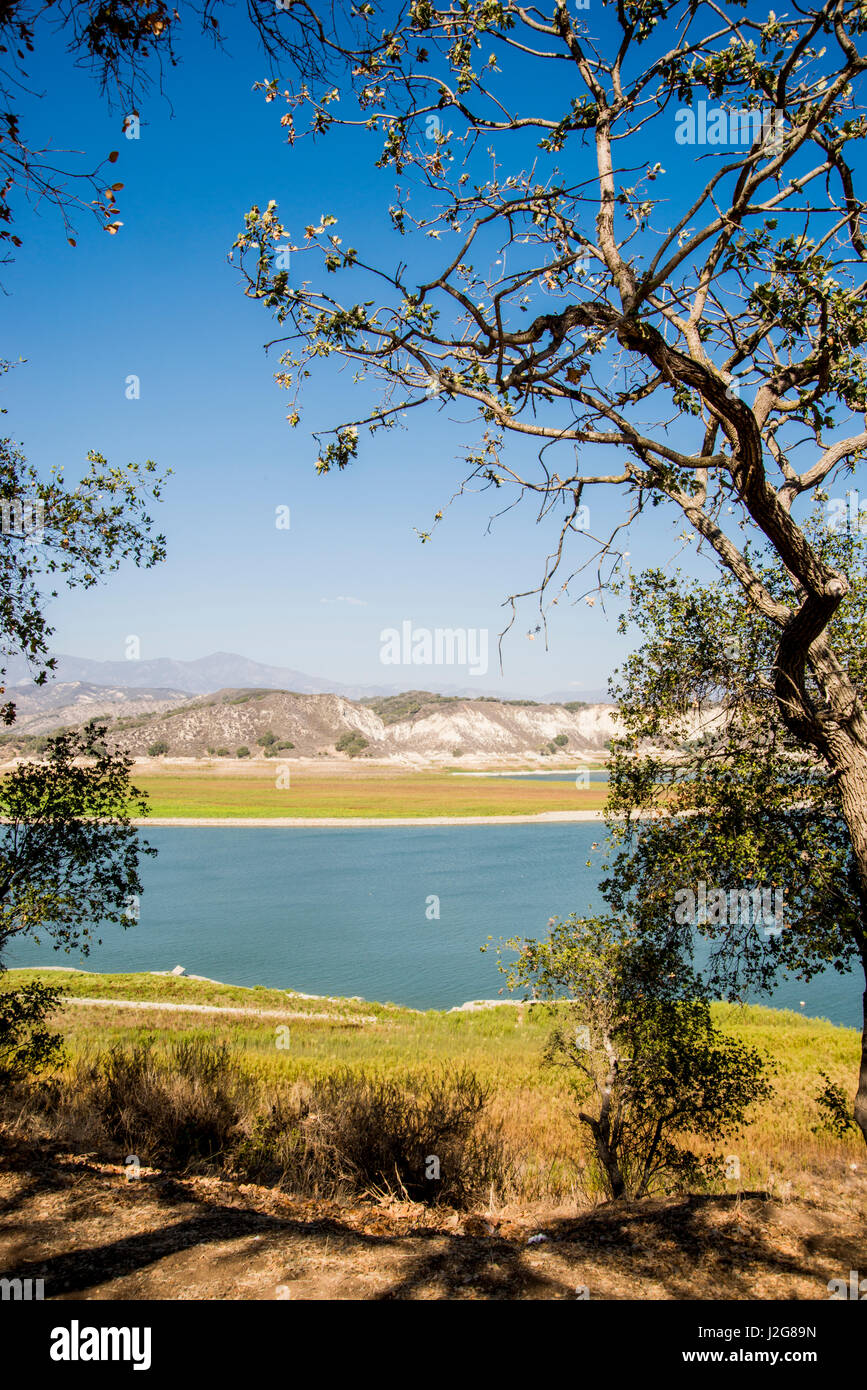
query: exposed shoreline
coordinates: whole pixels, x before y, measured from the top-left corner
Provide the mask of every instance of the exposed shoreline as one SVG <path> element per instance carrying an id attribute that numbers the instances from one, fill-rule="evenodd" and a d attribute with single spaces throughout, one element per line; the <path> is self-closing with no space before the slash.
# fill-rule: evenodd
<path id="1" fill-rule="evenodd" d="M 193 827 L 308 828 L 342 828 L 481 825 L 486 824 L 554 824 L 604 821 L 605 811 L 579 810 L 493 816 L 366 817 L 266 817 L 174 817 L 151 817 L 133 820 L 133 824 L 142 828 L 157 826 Z"/>

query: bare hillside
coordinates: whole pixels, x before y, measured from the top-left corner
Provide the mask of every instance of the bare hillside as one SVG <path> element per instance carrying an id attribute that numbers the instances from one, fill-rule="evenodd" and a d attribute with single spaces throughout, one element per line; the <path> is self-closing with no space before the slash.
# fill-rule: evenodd
<path id="1" fill-rule="evenodd" d="M 357 702 L 332 694 L 302 694 L 284 691 L 228 689 L 142 714 L 123 713 L 108 720 L 112 741 L 134 756 L 145 756 L 155 747 L 169 757 L 236 756 L 238 748 L 248 748 L 252 756 L 309 757 L 373 757 L 409 762 L 550 758 L 555 755 L 599 757 L 615 730 L 616 708 L 612 705 L 571 706 L 443 697 L 424 692 Z M 9 754 L 31 751 L 17 730 L 5 740 Z"/>

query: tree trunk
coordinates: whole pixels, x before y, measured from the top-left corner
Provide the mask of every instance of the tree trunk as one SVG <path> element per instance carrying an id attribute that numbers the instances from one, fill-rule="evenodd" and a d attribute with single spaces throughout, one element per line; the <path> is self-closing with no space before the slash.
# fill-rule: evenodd
<path id="1" fill-rule="evenodd" d="M 858 895 L 861 909 L 859 951 L 865 977 L 862 1013 L 862 1045 L 857 1092 L 854 1104 L 854 1118 L 867 1145 L 867 924 L 867 827 L 867 751 L 847 739 L 848 746 L 845 750 L 845 764 L 840 773 L 839 781 L 844 816 L 849 830 L 855 864 Z M 832 737 L 829 741 L 832 763 L 839 747 L 838 737 Z"/>
<path id="2" fill-rule="evenodd" d="M 863 998 L 863 1011 L 862 1044 L 859 1078 L 859 1084 L 854 1106 L 854 1118 L 867 1144 L 867 987 L 865 987 Z M 865 963 L 865 976 L 867 976 L 867 963 Z"/>
<path id="3" fill-rule="evenodd" d="M 626 1196 L 626 1186 L 615 1157 L 597 1126 L 594 1136 L 597 1155 L 605 1170 L 608 1179 L 613 1200 L 618 1200 Z"/>
<path id="4" fill-rule="evenodd" d="M 855 940 L 867 982 L 867 708 L 829 643 L 825 631 L 841 592 L 849 592 L 848 581 L 839 576 L 826 585 L 824 594 L 811 594 L 784 630 L 778 648 L 774 682 L 780 716 L 792 733 L 810 743 L 824 758 L 838 780 L 843 815 L 848 828 L 853 853 L 855 885 L 860 911 Z M 867 992 L 865 988 L 862 1015 L 862 1047 L 858 1087 L 854 1105 L 854 1117 L 867 1145 Z M 807 694 L 804 681 L 808 659 L 824 697 L 824 704 L 818 708 Z"/>
<path id="5" fill-rule="evenodd" d="M 615 1155 L 608 1140 L 607 1125 L 595 1119 L 591 1115 L 578 1111 L 578 1117 L 591 1131 L 598 1160 L 606 1175 L 612 1199 L 617 1200 L 626 1196 L 626 1185 Z"/>

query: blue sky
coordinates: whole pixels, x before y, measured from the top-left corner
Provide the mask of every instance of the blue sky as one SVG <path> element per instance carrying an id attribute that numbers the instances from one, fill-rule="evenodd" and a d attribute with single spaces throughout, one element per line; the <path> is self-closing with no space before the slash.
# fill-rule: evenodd
<path id="1" fill-rule="evenodd" d="M 528 695 L 602 687 L 625 648 L 615 629 L 615 608 L 567 606 L 553 612 L 549 648 L 526 637 L 537 618 L 528 604 L 505 644 L 502 680 L 493 661 L 485 677 L 382 667 L 379 632 L 409 618 L 416 626 L 488 628 L 493 646 L 506 619 L 505 598 L 536 583 L 554 531 L 535 524 L 531 505 L 517 508 L 487 532 L 492 496 L 467 496 L 449 510 L 432 543 L 421 546 L 413 528 L 426 528 L 460 482 L 459 446 L 478 437 L 478 426 L 450 424 L 432 411 L 409 431 L 377 436 L 346 473 L 317 478 L 309 431 L 286 424 L 287 398 L 273 383 L 276 355 L 266 359 L 262 345 L 273 333 L 263 309 L 242 296 L 237 272 L 225 259 L 248 207 L 274 197 L 295 230 L 330 210 L 353 225 L 352 244 L 388 246 L 392 174 L 375 172 L 349 132 L 286 147 L 277 109 L 250 88 L 269 72 L 250 38 L 239 28 L 226 55 L 195 42 L 167 83 L 172 105 L 155 93 L 143 103 L 141 139 L 128 141 L 120 133 L 122 110 L 111 113 L 87 74 L 75 71 L 59 48 L 40 51 L 35 84 L 51 95 L 24 108 L 29 124 L 65 147 L 86 150 L 92 162 L 115 147 L 121 152 L 111 176 L 126 185 L 118 197 L 124 227 L 111 239 L 82 213 L 73 250 L 54 213 L 18 215 L 24 244 L 4 274 L 4 356 L 27 359 L 6 381 L 7 431 L 41 470 L 60 463 L 74 477 L 92 447 L 114 463 L 151 458 L 174 471 L 156 517 L 168 540 L 169 560 L 154 571 L 125 569 L 97 591 L 64 595 L 51 607 L 56 650 L 108 661 L 122 659 L 128 634 L 140 636 L 142 657 L 192 659 L 220 649 L 344 682 L 431 686 L 459 684 Z M 660 509 L 629 538 L 634 567 L 659 562 L 674 553 L 683 523 Z M 307 393 L 304 426 L 334 422 L 333 383 L 323 378 Z M 594 496 L 594 528 L 618 512 L 617 498 Z M 276 529 L 275 508 L 291 507 L 291 529 Z M 140 377 L 141 399 L 125 399 L 128 375 Z M 672 141 L 664 158 L 690 160 Z M 392 237 L 394 260 L 406 250 Z"/>

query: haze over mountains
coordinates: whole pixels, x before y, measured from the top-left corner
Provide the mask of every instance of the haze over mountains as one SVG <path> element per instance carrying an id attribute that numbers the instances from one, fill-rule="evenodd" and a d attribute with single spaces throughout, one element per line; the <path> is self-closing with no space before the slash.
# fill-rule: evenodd
<path id="1" fill-rule="evenodd" d="M 217 653 L 190 662 L 167 658 L 102 662 L 60 654 L 55 677 L 37 687 L 23 658 L 9 661 L 6 689 L 16 705 L 16 723 L 1 739 L 9 755 L 32 752 L 37 737 L 98 718 L 107 722 L 113 741 L 135 756 L 144 757 L 157 745 L 167 757 L 237 756 L 238 748 L 248 748 L 253 756 L 263 756 L 262 736 L 271 735 L 286 746 L 283 756 L 344 758 L 346 753 L 335 746 L 346 737 L 358 736 L 365 745 L 354 748 L 354 755 L 421 763 L 459 757 L 488 759 L 543 756 L 564 752 L 598 754 L 613 731 L 616 711 L 609 701 L 593 699 L 602 692 L 567 692 L 548 700 L 526 701 L 500 693 L 490 695 L 460 687 L 408 691 L 406 686 L 363 687 L 337 684 L 287 668 L 265 665 L 231 653 Z M 408 684 L 432 673 L 432 667 L 408 667 Z M 560 735 L 564 741 L 556 747 L 551 741 Z"/>
<path id="2" fill-rule="evenodd" d="M 57 666 L 52 683 L 75 683 L 118 690 L 140 690 L 194 694 L 209 694 L 222 689 L 263 688 L 296 692 L 304 694 L 333 693 L 352 699 L 400 693 L 410 687 L 424 684 L 425 688 L 442 694 L 475 698 L 489 694 L 502 699 L 522 698 L 522 693 L 440 682 L 435 675 L 436 667 L 408 667 L 402 684 L 365 686 L 310 676 L 295 669 L 264 664 L 233 653 L 219 652 L 189 661 L 168 658 L 141 660 L 100 661 L 63 654 L 57 654 Z M 568 690 L 552 692 L 537 698 L 540 704 L 578 700 L 590 703 L 609 703 L 607 691 L 600 689 L 583 690 L 577 687 Z M 30 685 L 32 678 L 27 662 L 20 656 L 7 661 L 6 685 L 12 687 Z M 48 687 L 32 687 L 39 700 Z"/>

